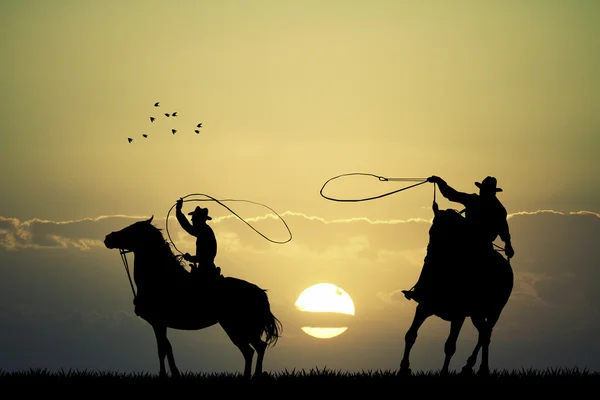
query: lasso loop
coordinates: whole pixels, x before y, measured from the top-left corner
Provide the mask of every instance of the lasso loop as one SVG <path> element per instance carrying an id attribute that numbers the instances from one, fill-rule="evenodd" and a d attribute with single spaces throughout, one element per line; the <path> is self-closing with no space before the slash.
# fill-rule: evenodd
<path id="1" fill-rule="evenodd" d="M 428 182 L 427 178 L 389 178 L 369 173 L 349 173 L 345 174 L 342 174 L 329 179 L 323 185 L 320 191 L 321 196 L 329 200 L 341 202 L 358 202 L 372 200 L 391 195 L 420 185 Z M 345 176 L 351 176 L 353 175 L 372 176 L 382 182 L 393 181 L 417 181 L 418 183 L 393 191 L 377 196 L 359 199 L 337 199 L 326 196 L 322 193 L 325 187 L 332 180 Z M 434 181 L 433 190 L 433 201 L 436 202 L 436 185 Z M 494 243 L 492 245 L 500 251 L 505 251 L 505 249 Z M 461 214 L 466 210 L 463 210 L 459 212 Z"/>
<path id="2" fill-rule="evenodd" d="M 369 173 L 348 173 L 333 177 L 326 181 L 323 185 L 320 191 L 321 196 L 329 200 L 341 202 L 358 202 L 372 200 L 380 198 L 406 190 L 420 185 L 428 182 L 426 178 L 389 178 Z M 396 190 L 380 195 L 372 197 L 357 199 L 338 199 L 327 196 L 323 194 L 323 190 L 328 183 L 333 180 L 345 176 L 350 176 L 355 175 L 369 176 L 376 177 L 379 181 L 383 182 L 392 181 L 407 181 L 412 182 L 416 181 L 418 183 Z M 434 192 L 434 200 L 435 198 L 435 191 Z M 435 184 L 433 189 L 435 190 Z"/>
<path id="3" fill-rule="evenodd" d="M 216 202 L 228 210 L 246 224 L 253 230 L 261 236 L 267 240 L 273 243 L 280 244 L 284 244 L 292 240 L 292 234 L 287 224 L 283 218 L 275 211 L 269 207 L 265 205 L 260 203 L 247 200 L 229 199 L 218 200 L 208 195 L 200 193 L 196 193 L 192 194 L 189 194 L 180 198 L 185 199 L 194 196 L 204 196 L 209 199 L 198 199 L 184 200 L 184 202 L 199 201 L 214 201 Z M 262 234 L 230 208 L 223 204 L 222 202 L 228 202 L 226 201 L 236 202 L 234 201 L 245 202 L 260 205 L 267 208 L 273 212 L 281 220 L 288 231 L 289 235 L 289 239 L 282 241 L 276 241 L 269 238 Z M 175 245 L 172 239 L 171 239 L 168 227 L 169 216 L 171 211 L 176 205 L 175 203 L 169 210 L 165 222 L 167 234 L 172 245 L 179 253 L 183 254 Z"/>

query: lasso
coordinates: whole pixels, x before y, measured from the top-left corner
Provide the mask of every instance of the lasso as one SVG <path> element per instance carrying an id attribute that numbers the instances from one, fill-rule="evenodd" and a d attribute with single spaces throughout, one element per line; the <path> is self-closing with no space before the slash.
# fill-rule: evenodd
<path id="1" fill-rule="evenodd" d="M 184 200 L 184 202 L 201 201 L 213 201 L 219 204 L 228 210 L 262 237 L 273 243 L 280 244 L 284 244 L 292 240 L 292 234 L 284 219 L 275 211 L 266 205 L 260 203 L 247 200 L 229 199 L 218 200 L 206 194 L 198 193 L 193 193 L 180 198 L 184 199 L 195 196 L 204 196 L 209 199 L 194 199 Z M 281 220 L 288 231 L 289 235 L 288 239 L 284 241 L 276 241 L 269 238 L 262 234 L 230 208 L 221 202 L 245 202 L 260 205 L 267 208 L 275 214 Z M 168 228 L 169 215 L 171 211 L 176 205 L 175 203 L 168 211 L 165 223 L 166 227 L 166 231 L 170 241 L 173 246 L 179 253 L 184 254 L 175 245 L 172 240 Z"/>
<path id="2" fill-rule="evenodd" d="M 329 200 L 341 202 L 358 202 L 372 200 L 380 198 L 406 190 L 423 184 L 428 182 L 427 178 L 389 178 L 369 173 L 357 173 L 352 173 L 342 174 L 331 178 L 324 183 L 320 191 L 321 196 Z M 418 183 L 396 190 L 380 195 L 372 197 L 357 199 L 338 199 L 326 196 L 322 193 L 325 187 L 330 181 L 345 176 L 355 175 L 369 176 L 377 178 L 380 182 L 393 181 L 403 181 L 412 182 L 417 181 Z M 434 182 L 434 202 L 435 200 L 435 184 Z"/>
<path id="3" fill-rule="evenodd" d="M 320 191 L 321 196 L 329 200 L 341 202 L 358 202 L 378 199 L 393 194 L 418 186 L 425 183 L 429 182 L 427 178 L 389 178 L 369 173 L 361 173 L 357 172 L 353 173 L 342 174 L 329 179 L 323 185 Z M 380 182 L 395 181 L 403 181 L 412 182 L 417 181 L 418 183 L 376 196 L 366 198 L 354 199 L 338 199 L 323 195 L 323 190 L 328 183 L 333 180 L 345 176 L 351 176 L 353 175 L 358 175 L 376 177 Z M 492 242 L 494 247 L 499 251 L 505 251 L 505 249 Z M 433 197 L 434 204 L 436 200 L 436 185 L 434 181 L 434 193 Z M 460 211 L 461 215 L 465 210 Z"/>

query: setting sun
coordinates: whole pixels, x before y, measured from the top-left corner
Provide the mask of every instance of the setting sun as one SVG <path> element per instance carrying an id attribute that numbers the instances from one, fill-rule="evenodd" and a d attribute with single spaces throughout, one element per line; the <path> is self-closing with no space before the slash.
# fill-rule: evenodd
<path id="1" fill-rule="evenodd" d="M 354 303 L 348 293 L 336 285 L 328 283 L 319 283 L 304 290 L 299 296 L 295 304 L 298 310 L 305 312 L 316 313 L 332 313 L 350 315 L 354 315 L 355 311 Z M 338 336 L 347 330 L 347 327 L 312 327 L 306 326 L 301 329 L 309 335 L 317 338 L 326 339 Z"/>

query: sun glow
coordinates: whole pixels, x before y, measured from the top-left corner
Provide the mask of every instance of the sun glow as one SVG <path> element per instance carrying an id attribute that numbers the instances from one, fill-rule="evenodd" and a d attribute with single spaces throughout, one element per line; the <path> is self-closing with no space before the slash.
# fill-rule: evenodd
<path id="1" fill-rule="evenodd" d="M 314 337 L 324 339 L 332 338 L 338 336 L 347 330 L 347 327 L 335 328 L 322 328 L 302 327 L 301 329 L 306 333 Z"/>
<path id="2" fill-rule="evenodd" d="M 352 316 L 355 314 L 355 309 L 354 304 L 349 294 L 339 287 L 333 284 L 327 283 L 319 283 L 304 290 L 299 296 L 295 304 L 299 311 L 311 313 L 331 313 L 342 314 Z M 306 326 L 301 328 L 306 333 L 311 336 L 322 339 L 328 339 L 338 336 L 347 330 L 347 327 L 312 327 Z"/>
<path id="3" fill-rule="evenodd" d="M 298 309 L 302 311 L 315 312 L 333 312 L 354 315 L 355 311 L 354 304 L 350 296 L 342 289 L 335 285 L 327 283 L 319 283 L 308 288 L 303 291 L 298 298 L 295 304 Z"/>

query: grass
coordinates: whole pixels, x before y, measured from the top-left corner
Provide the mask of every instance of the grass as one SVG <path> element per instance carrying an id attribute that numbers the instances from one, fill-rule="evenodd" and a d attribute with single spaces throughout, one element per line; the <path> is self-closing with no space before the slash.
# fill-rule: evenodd
<path id="1" fill-rule="evenodd" d="M 494 370 L 486 377 L 474 375 L 465 376 L 453 371 L 447 376 L 442 376 L 437 372 L 414 372 L 410 377 L 399 377 L 395 370 L 350 372 L 344 372 L 315 368 L 308 371 L 302 370 L 298 371 L 266 372 L 259 378 L 246 382 L 239 373 L 199 373 L 183 372 L 180 379 L 160 379 L 156 373 L 121 373 L 106 371 L 63 371 L 54 372 L 43 369 L 34 369 L 18 372 L 7 372 L 0 370 L 0 385 L 14 384 L 21 385 L 38 385 L 42 384 L 74 386 L 84 385 L 89 389 L 96 385 L 103 386 L 118 384 L 152 387 L 156 385 L 175 385 L 179 386 L 198 385 L 205 387 L 219 387 L 229 389 L 240 387 L 247 389 L 267 386 L 292 389 L 297 388 L 304 388 L 316 385 L 323 387 L 328 386 L 342 388 L 372 387 L 381 388 L 393 385 L 434 384 L 600 384 L 600 373 L 576 369 L 549 369 L 545 370 L 525 369 L 509 371 L 503 370 Z"/>

